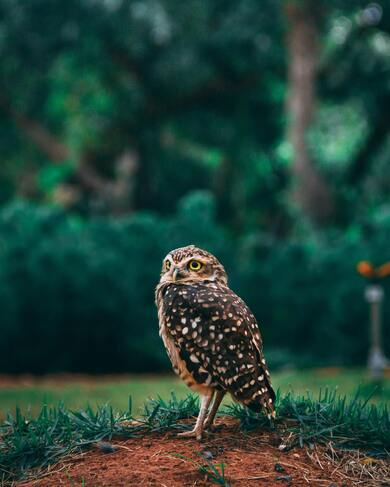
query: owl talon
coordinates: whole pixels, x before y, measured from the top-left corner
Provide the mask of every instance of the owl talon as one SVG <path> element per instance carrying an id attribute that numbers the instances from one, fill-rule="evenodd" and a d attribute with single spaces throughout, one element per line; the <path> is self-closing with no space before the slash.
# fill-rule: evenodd
<path id="1" fill-rule="evenodd" d="M 181 432 L 183 433 L 178 433 L 177 436 L 182 437 L 192 438 L 196 438 L 199 441 L 203 440 L 202 439 L 202 433 L 204 433 L 200 430 L 197 430 L 195 429 L 191 431 Z"/>

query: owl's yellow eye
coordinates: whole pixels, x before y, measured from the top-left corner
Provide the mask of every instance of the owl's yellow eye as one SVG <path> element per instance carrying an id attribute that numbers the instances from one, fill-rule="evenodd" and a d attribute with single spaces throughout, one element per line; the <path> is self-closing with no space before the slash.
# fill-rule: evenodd
<path id="1" fill-rule="evenodd" d="M 199 271 L 202 267 L 202 263 L 196 260 L 191 260 L 189 263 L 189 269 L 195 271 Z"/>
<path id="2" fill-rule="evenodd" d="M 168 259 L 165 263 L 165 266 L 167 270 L 169 270 L 171 266 L 171 263 Z"/>

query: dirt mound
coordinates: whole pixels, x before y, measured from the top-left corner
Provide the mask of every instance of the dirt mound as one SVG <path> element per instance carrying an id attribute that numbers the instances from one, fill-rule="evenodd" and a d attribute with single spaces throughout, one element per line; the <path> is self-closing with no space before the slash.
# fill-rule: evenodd
<path id="1" fill-rule="evenodd" d="M 303 486 L 314 485 L 331 487 L 355 485 L 381 485 L 362 482 L 362 478 L 356 483 L 350 478 L 330 458 L 321 447 L 284 451 L 280 450 L 280 439 L 276 433 L 267 431 L 243 432 L 236 421 L 226 418 L 220 418 L 218 432 L 209 435 L 201 444 L 195 440 L 177 438 L 175 431 L 150 434 L 141 438 L 133 438 L 126 441 L 114 441 L 110 444 L 98 444 L 93 450 L 67 458 L 47 471 L 38 479 L 17 483 L 17 487 L 57 487 L 61 486 L 108 487 L 151 486 L 173 487 L 194 486 L 208 486 L 217 484 L 235 486 Z M 225 468 L 223 478 L 221 463 Z"/>

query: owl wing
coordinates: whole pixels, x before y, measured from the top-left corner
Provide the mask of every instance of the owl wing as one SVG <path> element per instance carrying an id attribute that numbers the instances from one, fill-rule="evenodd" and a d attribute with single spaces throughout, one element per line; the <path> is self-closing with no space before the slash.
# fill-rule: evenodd
<path id="1" fill-rule="evenodd" d="M 274 414 L 274 406 L 275 394 L 272 388 L 266 362 L 263 354 L 261 337 L 255 317 L 243 301 L 229 289 L 212 283 L 206 285 L 201 284 L 169 286 L 165 294 L 164 300 L 167 304 L 166 313 L 166 327 L 176 346 L 181 359 L 185 361 L 187 368 L 196 382 L 227 391 L 238 401 L 257 411 L 265 409 L 268 414 Z"/>

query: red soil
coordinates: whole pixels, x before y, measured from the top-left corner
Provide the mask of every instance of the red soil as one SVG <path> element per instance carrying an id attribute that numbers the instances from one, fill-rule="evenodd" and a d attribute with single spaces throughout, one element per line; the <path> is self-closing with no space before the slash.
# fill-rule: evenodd
<path id="1" fill-rule="evenodd" d="M 281 441 L 274 432 L 265 431 L 243 432 L 236 421 L 226 418 L 220 418 L 219 423 L 222 427 L 215 433 L 211 434 L 201 443 L 191 439 L 177 438 L 175 431 L 161 433 L 147 434 L 141 438 L 135 438 L 124 441 L 113 441 L 114 451 L 106 454 L 99 447 L 79 455 L 68 458 L 53 467 L 40 478 L 15 484 L 19 487 L 57 487 L 61 486 L 110 487 L 150 486 L 174 487 L 214 485 L 205 473 L 199 472 L 198 465 L 210 463 L 219 466 L 222 462 L 225 467 L 225 478 L 229 485 L 236 487 L 253 486 L 291 486 L 295 487 L 313 485 L 330 487 L 355 485 L 345 480 L 345 476 L 335 472 L 335 465 L 322 456 L 322 451 L 320 447 L 310 450 L 298 448 L 284 453 L 278 448 Z"/>

